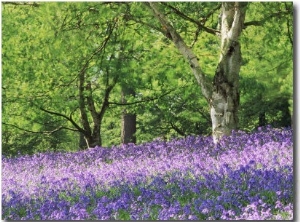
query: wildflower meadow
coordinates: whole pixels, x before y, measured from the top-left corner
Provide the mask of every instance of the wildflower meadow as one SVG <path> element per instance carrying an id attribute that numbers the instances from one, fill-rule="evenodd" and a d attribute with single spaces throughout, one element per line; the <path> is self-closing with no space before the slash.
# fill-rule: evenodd
<path id="1" fill-rule="evenodd" d="M 293 132 L 291 128 L 275 129 L 267 126 L 251 133 L 236 131 L 229 137 L 224 138 L 218 145 L 214 144 L 210 136 L 203 136 L 180 138 L 169 141 L 158 140 L 138 145 L 132 144 L 116 146 L 110 148 L 98 147 L 76 152 L 51 152 L 20 156 L 8 158 L 2 155 L 2 219 L 9 220 L 173 220 L 293 220 L 293 179 Z"/>

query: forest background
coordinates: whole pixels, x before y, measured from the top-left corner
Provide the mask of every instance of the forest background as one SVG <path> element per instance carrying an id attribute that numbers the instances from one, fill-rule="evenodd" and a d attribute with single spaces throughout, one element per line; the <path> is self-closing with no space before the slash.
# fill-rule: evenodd
<path id="1" fill-rule="evenodd" d="M 97 144 L 107 147 L 129 142 L 140 143 L 160 138 L 168 140 L 174 137 L 184 137 L 190 135 L 210 135 L 212 130 L 209 107 L 189 66 L 170 39 L 164 29 L 145 5 L 141 2 L 109 3 L 90 2 L 72 3 L 61 2 L 37 3 L 32 2 L 26 3 L 2 3 L 2 153 L 6 155 L 27 154 L 44 151 L 72 151 L 88 147 L 83 135 L 88 131 L 92 134 L 96 125 L 99 129 L 100 139 Z M 268 124 L 277 127 L 291 126 L 293 113 L 293 2 L 250 2 L 247 7 L 245 27 L 240 37 L 242 61 L 239 79 L 240 94 L 239 117 L 239 129 L 249 131 Z M 216 2 L 166 2 L 159 5 L 161 9 L 199 59 L 199 63 L 210 81 L 213 80 L 219 57 L 220 39 L 212 30 L 218 30 L 221 3 Z"/>

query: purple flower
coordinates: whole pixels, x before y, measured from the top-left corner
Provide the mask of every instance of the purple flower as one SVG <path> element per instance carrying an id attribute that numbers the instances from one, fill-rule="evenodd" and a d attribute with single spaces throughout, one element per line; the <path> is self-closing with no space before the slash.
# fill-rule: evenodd
<path id="1" fill-rule="evenodd" d="M 189 204 L 185 206 L 184 205 L 183 210 L 184 214 L 189 215 L 191 214 L 191 206 Z"/>
<path id="2" fill-rule="evenodd" d="M 209 213 L 209 209 L 208 208 L 204 208 L 201 212 L 204 214 L 208 214 Z"/>
<path id="3" fill-rule="evenodd" d="M 198 220 L 198 217 L 194 215 L 189 215 L 188 218 L 188 220 Z"/>
<path id="4" fill-rule="evenodd" d="M 216 148 L 211 137 L 188 137 L 184 139 L 175 139 L 168 142 L 158 141 L 137 145 L 131 144 L 120 147 L 116 146 L 109 149 L 102 147 L 71 153 L 48 153 L 12 158 L 3 158 L 2 189 L 3 218 L 16 220 L 21 219 L 80 219 L 84 220 L 93 219 L 108 220 L 113 219 L 122 211 L 129 213 L 131 219 L 199 219 L 203 220 L 212 219 L 273 219 L 278 216 L 270 214 L 275 212 L 284 215 L 283 219 L 293 218 L 293 145 L 291 129 L 278 129 L 265 128 L 261 130 L 250 134 L 236 130 L 230 137 L 224 138 Z"/>

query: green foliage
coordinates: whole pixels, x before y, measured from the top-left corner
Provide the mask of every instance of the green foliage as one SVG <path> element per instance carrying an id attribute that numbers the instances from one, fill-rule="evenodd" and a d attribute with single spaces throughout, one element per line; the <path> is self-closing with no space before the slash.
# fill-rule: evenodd
<path id="1" fill-rule="evenodd" d="M 271 191 L 266 191 L 262 192 L 261 196 L 265 197 L 265 203 L 272 205 L 276 205 L 277 196 L 275 192 Z"/>
<path id="2" fill-rule="evenodd" d="M 104 97 L 107 87 L 118 80 L 109 97 L 110 104 L 104 116 L 101 126 L 102 146 L 112 146 L 120 143 L 120 119 L 124 109 L 137 115 L 137 142 L 141 143 L 158 137 L 168 139 L 174 137 L 201 134 L 210 134 L 211 128 L 209 107 L 207 101 L 203 98 L 189 67 L 173 44 L 160 32 L 162 28 L 142 2 L 120 3 L 94 2 L 40 2 L 36 6 L 28 5 L 2 4 L 2 145 L 4 155 L 15 155 L 19 152 L 29 154 L 51 150 L 76 150 L 78 146 L 78 133 L 72 124 L 64 118 L 43 112 L 42 108 L 71 117 L 80 127 L 82 126 L 78 100 L 78 72 L 85 70 L 85 84 L 91 83 L 95 108 L 99 111 L 104 101 Z M 293 27 L 292 2 L 254 2 L 248 5 L 245 22 L 262 21 L 260 26 L 249 25 L 245 27 L 241 39 L 243 65 L 240 74 L 240 129 L 252 130 L 262 124 L 272 124 L 279 127 L 290 125 L 293 105 Z M 167 14 L 169 19 L 198 57 L 201 67 L 211 81 L 219 59 L 219 38 L 196 25 L 192 20 L 200 22 L 203 26 L 217 29 L 220 3 L 214 2 L 168 2 L 161 4 L 161 9 Z M 121 90 L 124 85 L 132 87 L 135 91 L 136 96 L 127 96 L 126 101 L 134 105 L 120 106 Z M 92 116 L 88 114 L 89 122 L 92 128 Z M 188 15 L 190 20 L 185 19 L 182 14 Z M 65 128 L 55 132 L 60 127 Z"/>
<path id="3" fill-rule="evenodd" d="M 293 43 L 291 42 L 293 17 L 292 10 L 292 3 L 279 3 L 270 2 L 266 3 L 250 3 L 246 16 L 246 24 L 250 21 L 264 21 L 261 26 L 248 26 L 244 31 L 241 40 L 242 46 L 243 64 L 240 75 L 241 92 L 240 127 L 243 129 L 252 130 L 260 125 L 264 125 L 271 124 L 277 127 L 283 126 L 287 126 L 291 124 L 293 89 L 293 49 Z M 259 115 L 266 117 L 264 123 L 259 121 Z"/>
<path id="4" fill-rule="evenodd" d="M 150 208 L 149 212 L 150 220 L 157 220 L 158 216 L 158 214 L 159 210 L 163 207 L 159 205 L 152 205 Z"/>
<path id="5" fill-rule="evenodd" d="M 79 201 L 79 197 L 80 196 L 76 195 L 71 196 L 69 193 L 65 192 L 60 192 L 62 193 L 58 193 L 60 194 L 58 195 L 61 200 L 65 200 L 70 203 L 73 204 L 77 203 Z"/>
<path id="6" fill-rule="evenodd" d="M 130 220 L 131 219 L 130 214 L 130 213 L 122 209 L 121 208 L 118 212 L 118 217 L 117 215 L 118 220 Z"/>

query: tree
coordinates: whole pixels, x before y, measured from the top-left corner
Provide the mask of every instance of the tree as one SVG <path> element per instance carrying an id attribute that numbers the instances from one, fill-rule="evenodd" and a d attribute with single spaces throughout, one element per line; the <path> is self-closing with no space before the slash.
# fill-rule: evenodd
<path id="1" fill-rule="evenodd" d="M 160 7 L 158 3 L 146 3 L 152 10 L 154 15 L 160 22 L 165 31 L 165 35 L 171 40 L 172 40 L 180 52 L 189 63 L 193 71 L 195 77 L 202 90 L 202 93 L 209 103 L 211 112 L 212 128 L 212 132 L 215 143 L 224 135 L 229 135 L 233 129 L 236 129 L 238 125 L 239 88 L 238 89 L 239 79 L 239 74 L 241 63 L 241 52 L 239 38 L 243 28 L 247 3 L 241 2 L 225 2 L 227 3 L 222 3 L 220 19 L 220 29 L 213 32 L 220 35 L 220 57 L 212 84 L 209 83 L 207 77 L 201 68 L 197 57 L 191 49 L 187 45 L 179 34 L 167 19 L 164 14 L 159 8 Z"/>
<path id="2" fill-rule="evenodd" d="M 262 3 L 254 2 L 249 5 L 247 12 L 247 22 L 245 22 L 245 28 L 241 37 L 241 41 L 243 45 L 243 58 L 240 79 L 240 91 L 241 103 L 239 115 L 240 117 L 240 128 L 251 131 L 259 126 L 266 124 L 271 124 L 272 126 L 281 127 L 291 125 L 292 106 L 293 88 L 293 41 L 291 41 L 293 34 L 293 9 L 292 11 L 293 4 L 286 2 L 282 3 L 274 2 Z"/>
<path id="3" fill-rule="evenodd" d="M 212 129 L 215 141 L 236 128 L 251 130 L 260 125 L 273 123 L 277 126 L 288 125 L 292 101 L 292 50 L 293 40 L 292 3 L 255 3 L 181 2 L 143 3 L 135 2 L 123 3 L 93 2 L 71 3 L 50 3 L 5 3 L 3 7 L 3 33 L 2 50 L 3 116 L 2 121 L 7 148 L 16 145 L 25 149 L 33 145 L 41 147 L 48 144 L 57 150 L 70 145 L 83 148 L 98 145 L 112 146 L 119 143 L 123 132 L 124 140 L 140 143 L 159 137 L 167 138 L 199 134 L 208 134 Z M 124 113 L 133 118 L 124 118 L 123 131 L 120 123 L 120 117 Z M 44 139 L 32 144 L 39 135 L 43 135 Z M 192 69 L 195 79 L 189 75 Z M 58 134 L 62 137 L 55 141 Z M 23 140 L 27 144 L 19 144 Z M 82 136 L 87 142 L 83 143 Z M 59 142 L 64 144 L 58 147 Z"/>
<path id="4" fill-rule="evenodd" d="M 136 134 L 135 136 L 136 130 L 136 114 L 134 113 L 129 113 L 127 109 L 123 109 L 122 118 L 121 125 L 122 123 L 121 130 L 121 143 L 124 144 L 132 143 L 136 143 Z M 135 96 L 135 91 L 129 86 L 126 85 L 122 86 L 122 103 L 126 104 L 127 103 L 126 98 L 128 96 Z"/>
<path id="5" fill-rule="evenodd" d="M 8 97 L 16 96 L 14 103 L 21 103 L 20 98 L 17 97 L 16 92 L 23 95 L 26 104 L 26 108 L 35 112 L 53 116 L 62 120 L 60 128 L 74 132 L 74 137 L 78 138 L 79 132 L 79 147 L 83 148 L 102 145 L 102 124 L 107 110 L 114 106 L 131 104 L 123 104 L 125 100 L 120 104 L 115 102 L 116 95 L 120 95 L 122 88 L 129 85 L 131 89 L 149 91 L 145 85 L 150 84 L 146 81 L 141 81 L 148 72 L 138 67 L 137 63 L 143 62 L 143 57 L 146 52 L 140 40 L 131 39 L 135 34 L 140 35 L 139 30 L 134 28 L 137 24 L 130 24 L 129 29 L 126 24 L 126 8 L 122 4 L 108 3 L 39 3 L 37 7 L 23 8 L 19 4 L 5 5 L 5 30 L 9 30 L 4 36 L 5 41 L 3 49 L 5 61 L 4 66 L 5 73 L 4 80 Z M 133 102 L 132 104 L 148 101 L 149 97 Z M 16 87 L 17 83 L 22 83 L 25 87 Z M 148 91 L 151 100 L 156 99 Z M 86 147 L 82 141 L 82 135 L 86 141 Z M 17 62 L 20 66 L 14 66 Z"/>
<path id="6" fill-rule="evenodd" d="M 93 11 L 89 11 L 86 4 L 73 5 L 73 4 L 50 3 L 40 5 L 36 8 L 32 8 L 28 11 L 20 6 L 6 6 L 6 19 L 5 26 L 8 31 L 9 23 L 19 22 L 19 26 L 11 27 L 5 36 L 4 52 L 5 64 L 5 83 L 21 81 L 29 87 L 21 89 L 29 104 L 41 112 L 55 116 L 65 121 L 64 129 L 79 132 L 84 135 L 88 146 L 101 145 L 101 123 L 108 106 L 108 99 L 118 79 L 116 71 L 121 61 L 114 58 L 113 52 L 104 53 L 109 41 L 113 41 L 116 36 L 115 32 L 118 24 L 118 17 L 114 14 L 100 21 L 101 29 L 96 21 L 89 29 L 91 18 L 96 16 Z M 8 11 L 21 12 L 21 15 L 28 14 L 27 20 L 20 17 L 9 19 Z M 16 72 L 10 67 L 13 62 L 19 62 L 20 66 L 16 68 Z M 15 43 L 19 44 L 19 49 L 13 48 L 16 52 L 7 50 Z M 11 36 L 13 29 L 20 33 L 20 37 Z M 14 89 L 12 84 L 8 94 L 9 98 Z M 25 39 L 26 44 L 21 44 L 21 37 Z M 15 73 L 14 78 L 10 80 L 10 73 Z M 43 13 L 53 16 L 42 17 Z M 90 13 L 90 17 L 84 17 Z M 85 27 L 89 28 L 87 33 Z M 32 65 L 37 61 L 37 65 Z"/>
<path id="7" fill-rule="evenodd" d="M 184 12 L 184 7 L 177 6 L 165 3 L 145 3 L 159 22 L 162 28 L 156 28 L 175 44 L 178 50 L 186 60 L 190 66 L 197 81 L 201 88 L 202 94 L 206 99 L 210 107 L 210 112 L 212 124 L 212 132 L 215 143 L 224 135 L 229 135 L 231 131 L 238 128 L 238 111 L 240 103 L 239 86 L 239 76 L 240 70 L 243 60 L 241 54 L 240 38 L 243 30 L 252 25 L 263 25 L 275 16 L 290 15 L 291 9 L 286 4 L 286 9 L 264 15 L 263 19 L 259 21 L 254 21 L 244 22 L 248 3 L 244 2 L 224 2 L 218 5 L 209 12 L 206 17 L 193 19 L 189 14 Z M 177 20 L 170 21 L 166 16 L 166 8 L 172 9 L 168 13 L 169 18 L 174 14 L 182 18 L 187 22 L 195 24 L 197 28 L 195 40 L 198 37 L 199 29 L 211 34 L 219 37 L 220 46 L 219 57 L 212 83 L 211 83 L 207 74 L 203 70 L 199 63 L 203 59 L 197 56 L 187 44 L 178 31 L 174 26 L 180 27 L 180 24 L 176 24 Z M 206 27 L 205 23 L 208 19 L 220 5 L 221 10 L 219 17 L 218 26 Z M 290 24 L 288 26 L 288 33 L 290 37 L 291 32 Z M 261 121 L 263 121 L 263 113 L 261 113 Z M 287 25 L 292 23 L 289 19 Z M 289 37 L 290 41 L 293 38 Z"/>

